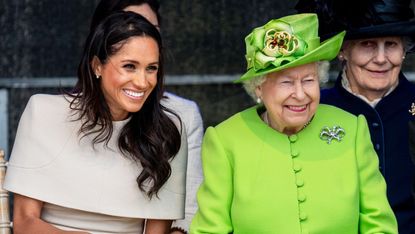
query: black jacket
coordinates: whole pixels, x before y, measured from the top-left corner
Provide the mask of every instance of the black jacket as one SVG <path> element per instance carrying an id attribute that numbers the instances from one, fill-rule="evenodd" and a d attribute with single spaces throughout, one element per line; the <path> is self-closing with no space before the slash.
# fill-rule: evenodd
<path id="1" fill-rule="evenodd" d="M 415 202 L 412 192 L 412 186 L 414 182 L 415 166 L 411 159 L 409 149 L 409 123 L 415 121 L 415 117 L 409 111 L 412 105 L 415 101 L 415 85 L 409 82 L 401 72 L 399 79 L 399 85 L 390 94 L 385 97 L 373 108 L 364 101 L 350 93 L 342 87 L 340 74 L 333 88 L 322 91 L 321 98 L 321 103 L 333 105 L 356 115 L 362 114 L 366 117 L 370 130 L 372 143 L 379 157 L 379 163 L 380 169 L 385 178 L 387 185 L 387 193 L 390 204 L 394 211 L 398 221 L 399 229 L 400 234 L 415 234 Z"/>

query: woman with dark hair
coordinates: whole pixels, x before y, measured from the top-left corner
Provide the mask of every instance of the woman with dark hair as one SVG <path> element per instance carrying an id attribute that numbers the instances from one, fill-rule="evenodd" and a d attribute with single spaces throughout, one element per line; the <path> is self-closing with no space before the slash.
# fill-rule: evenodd
<path id="1" fill-rule="evenodd" d="M 159 103 L 163 95 L 163 76 L 162 43 L 158 30 L 142 16 L 127 12 L 119 12 L 107 17 L 89 34 L 78 70 L 78 81 L 73 93 L 65 95 L 34 95 L 30 100 L 21 118 L 5 181 L 5 188 L 15 194 L 14 207 L 14 233 L 167 233 L 172 220 L 184 217 L 186 157 L 187 153 L 186 136 L 179 117 Z"/>
<path id="2" fill-rule="evenodd" d="M 193 217 L 197 210 L 196 192 L 198 188 L 203 180 L 200 151 L 204 129 L 203 128 L 203 123 L 199 109 L 195 102 L 178 96 L 169 92 L 164 92 L 164 96 L 161 101 L 162 104 L 172 110 L 180 116 L 187 134 L 188 150 L 188 157 L 186 181 L 186 195 L 185 216 L 185 220 L 176 220 L 173 224 L 173 230 L 182 229 L 182 231 L 187 230 Z M 160 30 L 161 17 L 159 11 L 159 2 L 156 0 L 101 0 L 98 4 L 93 15 L 91 25 L 91 31 L 108 15 L 117 11 L 130 11 L 141 15 Z"/>

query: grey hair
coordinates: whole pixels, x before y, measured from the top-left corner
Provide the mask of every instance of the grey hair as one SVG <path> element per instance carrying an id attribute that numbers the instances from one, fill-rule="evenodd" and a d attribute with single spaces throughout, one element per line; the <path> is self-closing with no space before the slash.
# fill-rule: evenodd
<path id="1" fill-rule="evenodd" d="M 257 87 L 258 87 L 265 81 L 266 77 L 266 75 L 261 75 L 263 76 L 257 76 L 250 79 L 242 83 L 245 90 L 251 97 L 255 102 L 258 98 L 255 91 Z"/>
<path id="2" fill-rule="evenodd" d="M 257 87 L 258 87 L 267 79 L 266 75 L 261 75 L 263 76 L 257 76 L 250 79 L 244 82 L 243 81 L 243 86 L 246 92 L 250 95 L 252 99 L 256 102 L 257 98 L 258 98 L 255 91 Z M 319 78 L 320 84 L 323 83 L 328 82 L 329 76 L 330 63 L 327 61 L 320 61 L 318 62 L 317 63 L 318 68 L 317 70 Z"/>
<path id="3" fill-rule="evenodd" d="M 404 48 L 404 52 L 406 53 L 414 49 L 415 47 L 415 42 L 413 38 L 406 36 L 402 37 L 402 39 Z"/>

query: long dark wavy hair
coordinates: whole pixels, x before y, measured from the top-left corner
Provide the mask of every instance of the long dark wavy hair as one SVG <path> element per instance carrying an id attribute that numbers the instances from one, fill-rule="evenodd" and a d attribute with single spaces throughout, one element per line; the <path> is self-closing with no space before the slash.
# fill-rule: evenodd
<path id="1" fill-rule="evenodd" d="M 127 7 L 132 6 L 138 6 L 144 4 L 148 4 L 152 10 L 156 15 L 159 24 L 160 26 L 161 20 L 161 16 L 159 12 L 160 5 L 158 1 L 156 0 L 101 0 L 95 9 L 90 26 L 91 30 L 93 30 L 99 23 L 101 21 L 106 17 L 112 13 L 117 11 L 121 11 Z"/>
<path id="2" fill-rule="evenodd" d="M 161 36 L 156 28 L 142 16 L 129 12 L 116 12 L 103 20 L 97 26 L 87 37 L 82 57 L 78 69 L 78 81 L 74 90 L 70 95 L 72 99 L 70 105 L 77 115 L 77 120 L 82 122 L 79 132 L 82 137 L 89 135 L 93 136 L 93 145 L 103 142 L 107 145 L 113 133 L 112 117 L 100 85 L 100 79 L 96 79 L 92 65 L 93 58 L 97 57 L 103 65 L 107 63 L 112 55 L 116 54 L 130 37 L 150 37 L 158 43 L 160 57 L 157 78 L 157 84 L 139 111 L 134 113 L 130 113 L 130 119 L 122 129 L 118 139 L 118 146 L 123 155 L 142 165 L 142 170 L 137 179 L 137 183 L 140 190 L 146 193 L 149 198 L 157 194 L 159 190 L 168 179 L 171 173 L 170 160 L 178 153 L 181 143 L 181 137 L 180 132 L 171 118 L 176 118 L 180 124 L 179 128 L 182 129 L 180 118 L 176 114 L 159 104 L 164 91 L 163 58 Z"/>

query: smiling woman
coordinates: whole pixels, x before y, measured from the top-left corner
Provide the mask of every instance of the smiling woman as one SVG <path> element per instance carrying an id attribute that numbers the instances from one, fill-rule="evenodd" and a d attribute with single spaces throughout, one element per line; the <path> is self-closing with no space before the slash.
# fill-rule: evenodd
<path id="1" fill-rule="evenodd" d="M 277 73 L 270 73 L 261 85 L 257 86 L 256 90 L 256 96 L 259 97 L 267 108 L 267 111 L 262 114 L 267 123 L 273 128 L 288 135 L 294 134 L 299 131 L 309 122 L 316 111 L 319 101 L 319 83 L 317 69 L 317 63 L 308 63 L 310 64 L 301 65 L 295 68 L 289 68 Z"/>
<path id="2" fill-rule="evenodd" d="M 159 50 L 156 41 L 149 36 L 131 37 L 127 42 L 123 43 L 121 48 L 112 56 L 108 60 L 103 63 L 95 56 L 93 60 L 93 66 L 96 76 L 101 77 L 101 87 L 106 101 L 110 109 L 113 120 L 122 120 L 127 118 L 131 112 L 136 112 L 140 110 L 146 100 L 157 84 L 157 78 L 159 62 Z"/>
<path id="3" fill-rule="evenodd" d="M 368 128 L 364 116 L 354 116 L 337 108 L 326 105 L 319 105 L 318 61 L 334 59 L 339 50 L 344 36 L 342 32 L 321 43 L 317 32 L 318 22 L 316 14 L 298 14 L 272 20 L 263 26 L 254 29 L 245 39 L 248 69 L 237 82 L 243 82 L 247 91 L 258 101 L 258 105 L 236 114 L 218 125 L 207 129 L 202 146 L 202 159 L 205 179 L 198 192 L 199 209 L 191 225 L 191 233 L 288 233 L 292 234 L 309 233 L 334 233 L 338 234 L 373 233 L 397 234 L 396 220 L 386 198 L 386 185 L 379 171 L 376 154 L 370 141 Z"/>
<path id="4" fill-rule="evenodd" d="M 364 96 L 370 102 L 377 100 L 379 100 L 398 85 L 400 70 L 405 57 L 405 51 L 403 39 L 400 37 L 381 37 L 346 41 L 344 44 L 342 49 L 339 54 L 339 58 L 343 62 L 345 66 L 344 68 L 347 73 L 349 86 L 352 92 Z"/>
<path id="5" fill-rule="evenodd" d="M 372 142 L 379 159 L 379 168 L 386 180 L 388 199 L 397 218 L 400 234 L 413 234 L 415 230 L 415 205 L 413 193 L 414 189 L 415 167 L 410 155 L 411 127 L 415 119 L 412 106 L 415 102 L 415 85 L 409 81 L 401 69 L 407 53 L 415 52 L 415 17 L 414 12 L 410 5 L 415 3 L 413 0 L 359 0 L 343 1 L 321 0 L 299 0 L 296 7 L 299 12 L 316 12 L 322 23 L 319 29 L 321 36 L 325 37 L 346 30 L 346 36 L 338 56 L 342 66 L 334 86 L 321 92 L 321 103 L 332 105 L 338 107 L 355 115 L 364 115 L 368 123 Z"/>
<path id="6" fill-rule="evenodd" d="M 180 118 L 160 103 L 163 96 L 163 69 L 161 37 L 156 27 L 141 16 L 127 12 L 119 12 L 108 16 L 89 34 L 78 70 L 78 81 L 74 91 L 65 95 L 36 95 L 31 98 L 21 118 L 5 181 L 5 188 L 14 193 L 14 233 L 90 233 L 94 234 L 109 233 L 166 233 L 170 228 L 172 220 L 183 218 L 184 214 L 185 186 L 187 154 L 186 134 L 182 127 Z"/>

